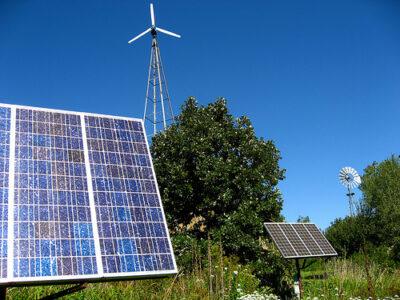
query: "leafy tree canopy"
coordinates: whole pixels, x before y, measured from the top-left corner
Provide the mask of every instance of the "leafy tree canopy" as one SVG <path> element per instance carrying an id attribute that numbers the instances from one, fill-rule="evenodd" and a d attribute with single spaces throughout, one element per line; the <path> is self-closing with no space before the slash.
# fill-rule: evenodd
<path id="1" fill-rule="evenodd" d="M 360 251 L 364 239 L 361 230 L 361 219 L 357 217 L 347 217 L 343 219 L 339 218 L 335 220 L 327 230 L 325 234 L 327 238 L 338 253 L 338 254 L 342 256 L 346 256 L 351 255 Z"/>
<path id="2" fill-rule="evenodd" d="M 297 220 L 298 223 L 310 223 L 311 221 L 309 216 L 302 216 L 300 215 Z"/>
<path id="3" fill-rule="evenodd" d="M 256 136 L 250 121 L 247 117 L 234 118 L 228 111 L 226 100 L 222 98 L 206 106 L 199 105 L 194 98 L 189 98 L 182 107 L 182 111 L 175 124 L 153 138 L 151 149 L 161 194 L 168 221 L 173 233 L 185 232 L 202 239 L 209 233 L 223 243 L 225 253 L 237 255 L 244 262 L 253 262 L 257 261 L 265 266 L 261 261 L 266 244 L 262 241 L 266 236 L 262 222 L 271 221 L 281 221 L 282 198 L 277 186 L 278 182 L 284 178 L 284 171 L 279 167 L 280 153 L 272 141 L 263 139 Z"/>
<path id="4" fill-rule="evenodd" d="M 391 248 L 393 256 L 400 261 L 400 173 L 400 158 L 393 156 L 388 159 L 380 163 L 375 162 L 364 170 L 363 180 L 360 188 L 363 193 L 363 202 L 366 212 L 372 219 L 373 229 L 376 235 L 376 242 L 385 244 Z"/>

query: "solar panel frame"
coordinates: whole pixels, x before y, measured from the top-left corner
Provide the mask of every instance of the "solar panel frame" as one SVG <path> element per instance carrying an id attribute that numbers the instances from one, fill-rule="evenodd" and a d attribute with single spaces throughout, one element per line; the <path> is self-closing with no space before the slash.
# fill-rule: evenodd
<path id="1" fill-rule="evenodd" d="M 295 258 L 331 257 L 337 255 L 337 253 L 325 237 L 316 226 L 314 223 L 267 222 L 264 225 L 267 231 L 283 257 L 290 259 Z M 301 254 L 299 250 L 296 246 L 293 239 L 294 233 L 298 242 L 301 241 L 302 245 L 306 248 L 309 254 Z M 308 235 L 313 244 L 311 249 L 307 242 L 304 238 L 304 231 L 307 231 Z M 325 252 L 322 248 L 317 239 L 325 244 L 327 251 Z M 289 237 L 283 228 L 289 228 L 289 231 L 294 230 Z M 303 231 L 300 235 L 298 229 L 302 229 Z M 310 232 L 309 228 L 314 229 Z M 276 228 L 279 228 L 279 232 Z M 290 247 L 286 246 L 290 244 Z"/>
<path id="2" fill-rule="evenodd" d="M 8 188 L 8 208 L 7 261 L 7 277 L 0 277 L 0 285 L 11 286 L 50 283 L 83 282 L 90 282 L 114 280 L 134 279 L 155 278 L 177 274 L 177 266 L 173 251 L 170 235 L 166 223 L 166 219 L 152 159 L 150 151 L 144 124 L 142 119 L 119 116 L 63 110 L 58 109 L 42 108 L 29 106 L 0 103 L 0 107 L 11 109 L 9 139 L 9 161 L 14 163 L 9 163 Z M 16 109 L 24 109 L 54 113 L 68 114 L 77 116 L 81 119 L 82 137 L 84 145 L 85 163 L 85 167 L 87 182 L 91 179 L 91 170 L 89 165 L 86 134 L 86 130 L 84 121 L 85 117 L 96 117 L 139 122 L 144 135 L 146 147 L 153 177 L 154 177 L 157 198 L 160 202 L 160 206 L 162 218 L 162 223 L 165 227 L 167 239 L 172 261 L 173 269 L 169 270 L 147 271 L 112 273 L 105 274 L 100 270 L 97 274 L 52 276 L 30 277 L 15 277 L 13 274 L 14 268 L 13 264 L 14 256 L 14 245 L 13 241 L 14 235 L 14 214 L 15 204 L 14 199 L 15 163 Z M 95 254 L 97 262 L 102 257 L 97 245 Z M 90 215 L 92 220 L 96 220 L 96 213 L 93 214 L 93 208 L 92 206 Z M 94 193 L 89 191 L 89 196 Z M 88 183 L 88 189 L 91 184 Z"/>

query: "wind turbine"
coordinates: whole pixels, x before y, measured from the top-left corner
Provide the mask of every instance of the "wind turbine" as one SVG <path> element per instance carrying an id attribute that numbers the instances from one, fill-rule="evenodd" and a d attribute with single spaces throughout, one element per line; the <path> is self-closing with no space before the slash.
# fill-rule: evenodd
<path id="1" fill-rule="evenodd" d="M 165 130 L 169 123 L 174 122 L 174 116 L 167 86 L 167 82 L 165 76 L 161 58 L 159 45 L 156 34 L 161 33 L 178 38 L 180 38 L 180 35 L 156 26 L 153 4 L 150 4 L 151 27 L 130 40 L 128 43 L 130 44 L 145 35 L 150 33 L 152 37 L 152 47 L 150 59 L 148 79 L 146 92 L 144 116 L 143 119 L 145 123 L 150 122 L 153 128 L 153 135 L 157 134 L 158 126 Z M 153 111 L 148 111 L 151 105 L 153 106 Z"/>

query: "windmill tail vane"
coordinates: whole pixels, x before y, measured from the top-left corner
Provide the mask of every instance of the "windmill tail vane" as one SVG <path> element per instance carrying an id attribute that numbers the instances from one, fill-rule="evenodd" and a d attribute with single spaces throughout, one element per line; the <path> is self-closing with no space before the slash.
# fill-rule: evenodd
<path id="1" fill-rule="evenodd" d="M 156 26 L 156 22 L 153 5 L 151 2 L 150 7 L 151 27 L 133 38 L 128 43 L 130 44 L 147 34 L 150 33 L 152 37 L 152 44 L 147 83 L 144 114 L 144 122 L 150 125 L 154 136 L 159 130 L 165 130 L 169 124 L 173 123 L 175 119 L 172 108 L 171 100 L 169 94 L 165 75 L 161 57 L 157 34 L 161 33 L 178 38 L 182 37 L 178 34 Z"/>

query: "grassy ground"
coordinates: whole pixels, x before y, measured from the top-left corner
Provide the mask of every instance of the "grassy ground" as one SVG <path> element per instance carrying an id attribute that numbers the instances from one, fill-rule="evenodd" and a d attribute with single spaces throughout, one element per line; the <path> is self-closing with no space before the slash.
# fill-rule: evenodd
<path id="1" fill-rule="evenodd" d="M 202 269 L 195 270 L 189 274 L 179 274 L 175 277 L 159 279 L 143 280 L 118 282 L 98 283 L 87 284 L 85 289 L 68 296 L 68 299 L 174 299 L 235 299 L 238 294 L 237 290 L 240 286 L 246 293 L 257 289 L 258 281 L 246 267 L 236 266 L 239 270 L 236 276 L 236 270 L 232 270 L 230 266 L 225 266 L 221 269 L 219 265 L 213 267 L 211 277 L 208 269 L 200 270 Z M 37 299 L 57 292 L 74 285 L 56 285 L 54 286 L 18 287 L 9 289 L 7 294 L 9 299 Z"/>
<path id="2" fill-rule="evenodd" d="M 336 259 L 325 263 L 319 263 L 316 269 L 303 272 L 304 284 L 304 292 L 305 296 L 310 298 L 317 297 L 321 299 L 338 299 L 361 298 L 365 299 L 369 297 L 378 298 L 382 299 L 386 297 L 399 298 L 400 294 L 400 269 L 395 270 L 377 265 L 373 263 L 363 264 L 357 263 L 350 259 Z M 325 271 L 328 278 L 323 279 Z"/>
<path id="3" fill-rule="evenodd" d="M 257 280 L 246 267 L 226 263 L 223 267 L 217 264 L 211 268 L 211 275 L 209 268 L 203 269 L 199 268 L 188 274 L 180 274 L 176 277 L 160 279 L 88 284 L 85 290 L 70 295 L 67 299 L 223 299 L 237 299 L 241 294 L 250 294 L 257 290 Z M 325 264 L 320 261 L 303 272 L 304 298 L 335 299 L 347 299 L 359 297 L 366 300 L 371 295 L 377 299 L 387 297 L 394 299 L 400 299 L 396 295 L 400 296 L 400 269 L 394 270 L 376 265 L 372 263 L 368 265 L 369 278 L 368 278 L 365 266 L 349 259 L 345 260 L 331 260 Z M 71 285 L 48 286 L 17 288 L 9 288 L 8 293 L 8 299 L 38 299 L 66 288 Z M 324 272 L 328 273 L 327 278 L 323 279 Z M 267 297 L 257 299 L 271 299 Z"/>
<path id="4" fill-rule="evenodd" d="M 69 299 L 184 299 L 202 299 L 207 298 L 208 294 L 205 283 L 192 276 L 188 276 L 183 280 L 179 279 L 174 281 L 174 278 L 169 278 L 154 280 L 145 280 L 131 281 L 87 284 L 85 289 L 65 297 Z M 73 285 L 60 285 L 58 286 L 45 286 L 35 287 L 13 288 L 9 289 L 8 294 L 8 299 L 37 299 L 52 294 L 69 287 Z"/>

